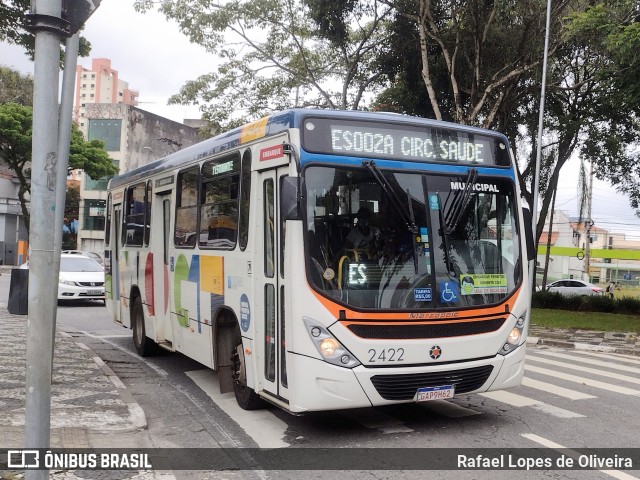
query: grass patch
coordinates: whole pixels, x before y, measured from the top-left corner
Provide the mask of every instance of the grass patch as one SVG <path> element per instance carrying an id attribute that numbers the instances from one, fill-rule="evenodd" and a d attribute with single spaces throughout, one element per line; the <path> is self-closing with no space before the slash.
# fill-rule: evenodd
<path id="1" fill-rule="evenodd" d="M 543 327 L 569 329 L 574 328 L 579 329 L 618 332 L 635 332 L 640 334 L 640 316 L 635 315 L 617 314 L 598 312 L 573 311 L 537 308 L 533 308 L 531 315 L 531 323 Z"/>

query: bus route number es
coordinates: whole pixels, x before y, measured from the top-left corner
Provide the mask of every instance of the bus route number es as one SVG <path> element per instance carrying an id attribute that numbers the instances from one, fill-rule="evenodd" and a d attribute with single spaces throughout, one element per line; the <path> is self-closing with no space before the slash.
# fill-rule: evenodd
<path id="1" fill-rule="evenodd" d="M 404 354 L 405 352 L 403 348 L 389 348 L 379 350 L 373 349 L 369 349 L 368 352 L 370 356 L 369 363 L 377 363 L 396 362 L 400 362 L 404 361 Z"/>

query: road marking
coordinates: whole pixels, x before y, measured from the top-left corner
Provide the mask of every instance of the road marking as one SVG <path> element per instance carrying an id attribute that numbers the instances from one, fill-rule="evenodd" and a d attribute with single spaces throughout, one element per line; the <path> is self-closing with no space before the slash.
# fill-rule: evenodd
<path id="1" fill-rule="evenodd" d="M 482 414 L 481 412 L 467 408 L 446 400 L 434 400 L 426 402 L 420 402 L 417 404 L 421 407 L 450 418 L 458 418 Z"/>
<path id="2" fill-rule="evenodd" d="M 220 394 L 219 384 L 216 372 L 209 369 L 184 372 L 202 390 L 257 443 L 260 448 L 283 448 L 290 445 L 282 440 L 285 436 L 288 425 L 266 409 L 262 410 L 246 411 L 240 408 L 233 393 Z"/>
<path id="3" fill-rule="evenodd" d="M 640 379 L 638 378 L 602 370 L 576 365 L 572 365 L 564 362 L 541 358 L 527 355 L 527 360 L 529 360 L 550 365 L 562 367 L 568 369 L 584 372 L 616 379 L 631 383 L 640 384 Z"/>
<path id="4" fill-rule="evenodd" d="M 595 360 L 590 358 L 579 358 L 574 355 L 565 354 L 556 352 L 544 351 L 537 351 L 535 355 L 540 354 L 557 358 L 561 358 L 575 361 L 583 363 L 587 363 L 587 362 L 591 365 L 598 366 L 634 373 L 640 374 L 640 368 L 631 366 L 621 365 L 612 362 L 599 360 Z"/>
<path id="5" fill-rule="evenodd" d="M 551 449 L 558 450 L 563 454 L 576 460 L 580 457 L 579 453 L 574 451 L 543 437 L 533 434 L 520 434 L 525 438 Z M 638 480 L 638 478 L 618 470 L 599 470 L 600 472 L 610 476 L 619 480 Z"/>
<path id="6" fill-rule="evenodd" d="M 617 353 L 609 353 L 605 355 L 601 353 L 592 352 L 586 351 L 579 351 L 575 350 L 574 353 L 582 355 L 593 356 L 602 358 L 604 356 L 607 358 L 614 358 L 622 360 L 628 363 L 640 364 L 640 360 L 637 356 L 621 354 Z"/>
<path id="7" fill-rule="evenodd" d="M 635 396 L 640 396 L 640 391 L 624 387 L 622 387 L 612 384 L 574 375 L 568 374 L 554 370 L 547 369 L 525 364 L 525 371 L 529 371 L 562 379 L 572 382 L 606 390 L 612 392 Z"/>
<path id="8" fill-rule="evenodd" d="M 78 342 L 75 343 L 82 349 L 88 351 L 91 350 L 88 346 L 82 343 Z"/>
<path id="9" fill-rule="evenodd" d="M 567 410 L 524 396 L 505 391 L 496 391 L 481 393 L 479 395 L 499 402 L 508 404 L 517 407 L 524 407 L 529 406 L 543 412 L 559 418 L 580 418 L 585 417 L 584 415 Z"/>
<path id="10" fill-rule="evenodd" d="M 535 389 L 544 391 L 573 400 L 577 400 L 593 398 L 597 398 L 596 396 L 558 386 L 550 383 L 540 381 L 526 377 L 523 377 L 522 382 L 523 385 Z"/>

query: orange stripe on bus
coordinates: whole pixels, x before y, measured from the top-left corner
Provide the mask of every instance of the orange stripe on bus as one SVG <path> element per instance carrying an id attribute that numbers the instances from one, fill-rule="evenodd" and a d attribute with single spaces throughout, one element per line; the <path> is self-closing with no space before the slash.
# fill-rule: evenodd
<path id="1" fill-rule="evenodd" d="M 413 324 L 417 324 L 421 321 L 430 321 L 427 323 L 441 323 L 443 324 L 473 321 L 477 316 L 479 321 L 483 320 L 480 317 L 492 316 L 505 314 L 505 305 L 513 304 L 520 292 L 520 287 L 508 300 L 497 306 L 478 309 L 459 310 L 455 311 L 425 312 L 392 312 L 388 313 L 370 312 L 360 312 L 349 309 L 332 301 L 327 298 L 322 296 L 314 290 L 311 291 L 318 300 L 336 319 L 340 319 L 340 311 L 344 311 L 344 320 L 340 321 L 345 325 L 352 322 L 357 322 L 360 324 L 365 324 L 369 322 L 380 324 L 385 321 L 395 324 L 399 324 L 399 322 L 410 320 Z"/>

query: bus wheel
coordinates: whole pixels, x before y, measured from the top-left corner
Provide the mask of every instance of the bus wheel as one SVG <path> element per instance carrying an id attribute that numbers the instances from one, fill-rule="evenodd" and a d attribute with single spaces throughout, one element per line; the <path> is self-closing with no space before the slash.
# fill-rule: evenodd
<path id="1" fill-rule="evenodd" d="M 234 392 L 238 405 L 245 410 L 253 410 L 263 408 L 266 404 L 251 388 L 247 386 L 246 376 L 245 359 L 243 346 L 241 338 L 237 344 L 231 357 L 232 367 L 232 375 L 234 382 Z"/>
<path id="2" fill-rule="evenodd" d="M 140 297 L 136 296 L 132 304 L 131 314 L 133 337 L 136 350 L 140 356 L 144 357 L 149 356 L 155 353 L 157 345 L 155 342 L 147 337 L 144 322 L 144 316 L 142 302 Z"/>

